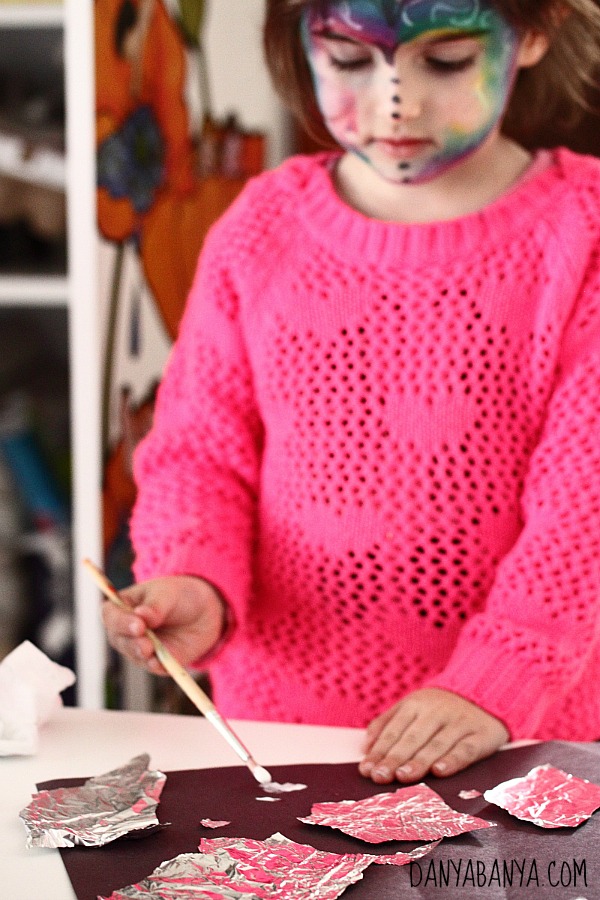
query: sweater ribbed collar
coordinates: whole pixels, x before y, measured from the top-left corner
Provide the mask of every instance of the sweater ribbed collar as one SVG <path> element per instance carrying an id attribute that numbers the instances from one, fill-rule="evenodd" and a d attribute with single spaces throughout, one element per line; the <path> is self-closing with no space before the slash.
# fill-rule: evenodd
<path id="1" fill-rule="evenodd" d="M 550 152 L 548 165 L 536 168 L 532 177 L 522 177 L 512 189 L 477 212 L 451 220 L 421 224 L 405 224 L 372 219 L 348 206 L 338 195 L 333 184 L 332 172 L 339 154 L 327 153 L 295 157 L 284 166 L 294 194 L 295 213 L 318 243 L 325 244 L 338 256 L 353 260 L 371 259 L 382 265 L 435 262 L 447 262 L 486 247 L 513 240 L 533 223 L 545 218 L 551 222 L 553 215 L 553 198 L 564 183 L 565 169 L 574 155 L 569 150 L 560 149 Z M 298 203 L 298 192 L 303 198 Z"/>

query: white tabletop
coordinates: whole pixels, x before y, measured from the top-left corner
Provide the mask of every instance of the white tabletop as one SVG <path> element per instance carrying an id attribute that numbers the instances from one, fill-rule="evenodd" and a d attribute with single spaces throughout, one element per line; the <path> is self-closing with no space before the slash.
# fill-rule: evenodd
<path id="1" fill-rule="evenodd" d="M 90 711 L 66 707 L 40 729 L 39 749 L 35 757 L 0 757 L 0 896 L 6 900 L 76 900 L 58 850 L 25 849 L 25 830 L 18 814 L 29 802 L 38 783 L 57 778 L 85 777 L 101 774 L 123 764 L 138 753 L 149 752 L 152 766 L 164 771 L 242 765 L 233 751 L 202 717 L 115 711 Z M 354 729 L 252 722 L 230 722 L 233 728 L 261 765 L 359 761 L 363 731 Z"/>

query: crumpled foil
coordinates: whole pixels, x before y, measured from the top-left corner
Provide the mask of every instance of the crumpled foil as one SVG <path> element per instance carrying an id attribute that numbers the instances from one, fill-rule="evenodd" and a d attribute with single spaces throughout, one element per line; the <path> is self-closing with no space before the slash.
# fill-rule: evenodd
<path id="1" fill-rule="evenodd" d="M 154 830 L 159 824 L 155 814 L 166 779 L 162 772 L 148 770 L 149 754 L 141 754 L 119 768 L 89 779 L 81 787 L 68 787 L 42 791 L 33 795 L 31 803 L 20 813 L 27 832 L 26 847 L 60 848 L 80 845 L 92 847 L 107 844 L 130 832 L 145 829 Z"/>
<path id="2" fill-rule="evenodd" d="M 199 854 L 182 854 L 161 864 L 152 874 L 139 883 L 116 891 L 104 900 L 188 900 L 195 897 L 207 900 L 271 900 L 284 897 L 288 900 L 334 900 L 342 894 L 347 886 L 361 879 L 363 870 L 371 863 L 367 858 L 323 852 L 291 841 L 278 833 L 263 841 L 242 838 L 234 839 L 222 838 L 201 840 Z"/>
<path id="3" fill-rule="evenodd" d="M 306 845 L 298 844 L 278 833 L 263 841 L 246 838 L 226 838 L 202 839 L 198 854 L 184 854 L 163 863 L 141 882 L 113 892 L 110 897 L 98 900 L 193 900 L 270 900 L 336 900 L 348 886 L 362 879 L 364 870 L 373 862 L 405 864 L 429 851 L 434 845 L 429 845 L 411 853 L 380 857 L 367 854 L 339 854 L 320 851 Z"/>
<path id="4" fill-rule="evenodd" d="M 209 818 L 205 818 L 200 821 L 200 825 L 205 828 L 216 829 L 227 826 L 231 824 L 231 822 L 226 820 L 214 820 Z"/>
<path id="5" fill-rule="evenodd" d="M 368 856 L 373 864 L 378 864 L 402 866 L 407 864 L 426 855 L 434 849 L 441 841 L 441 839 L 423 845 L 411 851 L 407 852 L 399 851 L 393 854 L 383 855 L 375 855 L 361 854 L 361 856 Z"/>
<path id="6" fill-rule="evenodd" d="M 469 790 L 461 790 L 458 794 L 459 798 L 466 800 L 474 799 L 478 798 L 482 796 L 482 792 L 475 789 Z"/>
<path id="7" fill-rule="evenodd" d="M 421 840 L 435 840 L 489 827 L 495 824 L 454 810 L 434 791 L 423 783 L 398 789 L 392 793 L 381 793 L 358 801 L 346 800 L 338 802 L 326 802 L 314 804 L 309 817 L 298 817 L 301 822 L 336 828 L 352 836 L 371 843 L 376 843 L 394 840 L 410 841 Z"/>
<path id="8" fill-rule="evenodd" d="M 512 815 L 520 819 L 531 822 L 543 828 L 574 827 L 588 819 L 600 806 L 600 786 L 547 764 L 535 767 L 525 776 L 508 780 L 485 792 L 483 796 L 485 800 L 504 809 Z"/>

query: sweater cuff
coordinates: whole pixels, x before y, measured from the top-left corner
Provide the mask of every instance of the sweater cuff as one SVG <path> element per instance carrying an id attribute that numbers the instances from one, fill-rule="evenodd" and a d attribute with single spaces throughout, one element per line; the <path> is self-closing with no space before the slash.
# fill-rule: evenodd
<path id="1" fill-rule="evenodd" d="M 203 671 L 215 660 L 221 655 L 222 650 L 226 647 L 236 628 L 235 618 L 231 607 L 218 592 L 223 608 L 223 623 L 220 635 L 216 642 L 210 650 L 202 656 L 192 661 L 189 667 L 196 671 Z"/>
<path id="2" fill-rule="evenodd" d="M 211 585 L 221 602 L 223 609 L 223 623 L 221 632 L 216 642 L 209 651 L 191 662 L 189 668 L 196 671 L 202 671 L 220 655 L 235 631 L 237 618 L 244 614 L 241 599 L 245 595 L 242 588 L 243 578 L 239 566 L 231 566 L 223 553 L 219 558 L 215 553 L 204 554 L 196 548 L 188 548 L 182 546 L 171 552 L 160 567 L 160 572 L 149 572 L 141 561 L 136 561 L 134 568 L 137 580 L 168 575 L 185 575 L 199 578 Z M 233 610 L 230 598 L 238 598 L 238 614 Z"/>
<path id="3" fill-rule="evenodd" d="M 479 648 L 471 642 L 465 652 L 455 652 L 448 664 L 442 672 L 428 680 L 425 686 L 445 689 L 461 696 L 480 707 L 503 722 L 510 734 L 510 740 L 533 739 L 548 707 L 555 698 L 548 696 L 548 684 L 542 677 L 533 673 L 531 664 L 514 660 L 507 666 L 507 656 L 505 651 L 488 645 Z"/>
<path id="4" fill-rule="evenodd" d="M 219 552 L 212 548 L 182 545 L 173 548 L 170 553 L 157 562 L 139 557 L 134 564 L 134 573 L 137 581 L 172 575 L 186 575 L 198 577 L 211 584 L 221 597 L 227 612 L 227 617 L 232 629 L 234 624 L 244 621 L 250 586 L 250 576 L 239 559 L 233 559 L 231 554 Z"/>

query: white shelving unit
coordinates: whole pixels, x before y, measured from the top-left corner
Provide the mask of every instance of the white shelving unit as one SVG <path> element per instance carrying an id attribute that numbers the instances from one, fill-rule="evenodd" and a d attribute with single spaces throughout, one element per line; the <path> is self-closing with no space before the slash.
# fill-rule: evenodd
<path id="1" fill-rule="evenodd" d="M 0 3 L 0 27 L 37 27 L 62 26 L 65 18 L 63 3 L 34 3 Z"/>
<path id="2" fill-rule="evenodd" d="M 105 644 L 99 613 L 99 593 L 81 566 L 82 557 L 88 556 L 100 562 L 101 535 L 100 372 L 100 313 L 97 295 L 97 242 L 95 200 L 95 162 L 93 0 L 65 0 L 61 3 L 0 3 L 0 28 L 63 29 L 64 43 L 66 126 L 66 160 L 63 173 L 67 199 L 67 271 L 65 275 L 0 275 L 0 306 L 45 311 L 49 308 L 66 309 L 68 329 L 65 339 L 68 344 L 72 465 L 72 524 L 73 584 L 78 705 L 88 708 L 101 708 L 104 704 Z M 0 148 L 0 163 L 10 164 L 10 144 Z M 54 158 L 50 167 L 55 177 L 60 178 L 60 168 Z M 27 179 L 27 171 L 8 171 L 4 174 L 16 174 Z"/>
<path id="3" fill-rule="evenodd" d="M 46 276 L 36 275 L 28 276 L 14 275 L 0 276 L 0 306 L 40 306 L 65 307 L 69 294 L 69 282 L 67 276 L 53 275 Z"/>
<path id="4" fill-rule="evenodd" d="M 68 267 L 73 478 L 73 544 L 76 651 L 78 677 L 78 704 L 86 708 L 104 707 L 105 655 L 105 638 L 99 614 L 99 591 L 80 564 L 85 556 L 101 562 L 101 478 L 100 398 L 101 370 L 100 355 L 101 313 L 97 293 L 98 276 L 96 210 L 94 50 L 94 0 L 64 0 L 65 45 L 68 229 Z"/>

